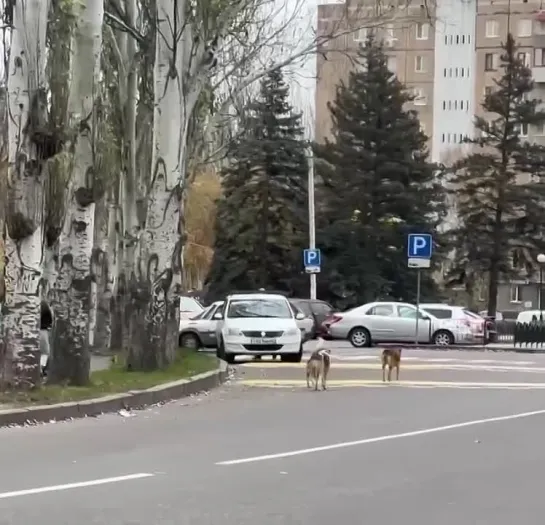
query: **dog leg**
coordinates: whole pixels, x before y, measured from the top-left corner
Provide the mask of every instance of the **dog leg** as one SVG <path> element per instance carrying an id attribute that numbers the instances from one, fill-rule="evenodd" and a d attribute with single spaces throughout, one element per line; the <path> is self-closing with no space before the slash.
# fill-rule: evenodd
<path id="1" fill-rule="evenodd" d="M 399 379 L 399 374 L 400 368 L 399 363 L 396 367 L 396 381 L 400 380 Z"/>
<path id="2" fill-rule="evenodd" d="M 392 367 L 389 363 L 388 368 L 388 382 L 391 382 L 392 368 Z"/>
<path id="3" fill-rule="evenodd" d="M 386 381 L 385 370 L 386 366 L 383 362 L 382 367 L 382 379 L 384 383 Z"/>
<path id="4" fill-rule="evenodd" d="M 308 367 L 307 366 L 306 376 L 307 388 L 310 388 L 310 371 Z"/>

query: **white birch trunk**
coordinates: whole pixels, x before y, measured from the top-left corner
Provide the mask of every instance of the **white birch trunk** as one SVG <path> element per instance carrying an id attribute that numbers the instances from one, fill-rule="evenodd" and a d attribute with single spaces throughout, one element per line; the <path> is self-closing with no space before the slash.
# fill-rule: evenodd
<path id="1" fill-rule="evenodd" d="M 8 158 L 10 175 L 5 252 L 6 299 L 4 309 L 5 350 L 2 377 L 7 384 L 17 388 L 33 387 L 40 382 L 39 351 L 40 284 L 42 272 L 42 249 L 43 193 L 44 189 L 43 168 L 45 158 L 50 152 L 38 134 L 44 131 L 47 110 L 44 84 L 45 80 L 46 34 L 49 5 L 48 0 L 18 0 L 13 7 L 13 24 L 8 76 L 8 101 L 10 116 L 8 128 Z"/>
<path id="2" fill-rule="evenodd" d="M 117 210 L 115 204 L 112 200 L 113 196 L 110 194 L 96 204 L 95 233 L 95 246 L 92 263 L 93 283 L 91 294 L 91 309 L 89 317 L 89 333 L 90 345 L 96 350 L 103 353 L 110 349 L 111 337 L 111 305 L 115 283 L 115 268 L 117 256 L 116 241 L 117 236 L 115 227 Z"/>
<path id="3" fill-rule="evenodd" d="M 129 299 L 129 280 L 132 273 L 138 244 L 140 236 L 140 227 L 137 208 L 139 196 L 138 179 L 136 161 L 136 146 L 137 138 L 136 129 L 138 98 L 138 77 L 136 69 L 136 44 L 133 38 L 128 38 L 126 47 L 128 64 L 130 64 L 127 79 L 126 118 L 125 139 L 126 152 L 123 188 L 123 222 L 124 250 L 120 269 L 121 289 L 122 293 L 120 297 L 122 317 L 122 347 L 127 348 L 130 344 L 130 325 L 128 305 Z M 126 5 L 126 12 L 129 24 L 136 24 L 136 0 L 127 0 Z"/>
<path id="4" fill-rule="evenodd" d="M 99 86 L 100 60 L 104 7 L 102 1 L 86 0 L 80 7 L 75 31 L 71 89 L 69 101 L 69 113 L 70 121 L 78 131 L 74 146 L 73 173 L 73 190 L 69 203 L 64 231 L 60 239 L 60 260 L 58 276 L 55 286 L 55 294 L 59 302 L 57 305 L 53 360 L 49 379 L 54 382 L 68 382 L 75 385 L 88 384 L 90 368 L 89 339 L 89 307 L 91 287 L 91 266 L 94 232 L 95 198 L 93 190 L 94 168 L 94 101 Z"/>
<path id="5" fill-rule="evenodd" d="M 186 62 L 194 45 L 185 18 L 187 6 L 184 0 L 157 0 L 157 32 L 154 77 L 155 96 L 153 130 L 153 152 L 151 181 L 144 234 L 140 246 L 140 252 L 131 284 L 131 344 L 129 348 L 128 363 L 130 368 L 151 369 L 163 367 L 173 360 L 178 346 L 179 302 L 182 286 L 182 260 L 183 232 L 180 226 L 183 181 L 185 176 L 187 135 L 189 119 L 195 106 L 198 92 L 185 85 L 189 66 Z"/>

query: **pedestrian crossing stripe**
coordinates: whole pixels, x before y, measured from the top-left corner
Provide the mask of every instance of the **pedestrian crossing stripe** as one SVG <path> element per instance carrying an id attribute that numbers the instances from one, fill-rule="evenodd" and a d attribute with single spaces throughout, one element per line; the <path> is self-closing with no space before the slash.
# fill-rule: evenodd
<path id="1" fill-rule="evenodd" d="M 508 372 L 512 371 L 536 373 L 541 373 L 545 372 L 545 367 L 524 367 L 518 366 L 496 365 L 448 364 L 421 364 L 403 363 L 402 368 L 406 370 L 467 370 Z M 235 363 L 239 366 L 247 368 L 274 369 L 285 369 L 290 368 L 301 369 L 306 367 L 306 363 L 284 363 L 276 361 L 252 361 L 248 362 Z M 369 363 L 351 363 L 335 362 L 332 366 L 336 369 L 365 370 L 379 370 L 383 368 L 380 363 L 373 364 Z"/>
<path id="2" fill-rule="evenodd" d="M 511 383 L 489 382 L 460 382 L 438 381 L 394 381 L 390 383 L 385 383 L 381 380 L 329 380 L 327 383 L 328 388 L 355 388 L 360 387 L 383 388 L 399 387 L 418 388 L 446 388 L 469 389 L 498 389 L 521 390 L 538 390 L 545 389 L 545 383 Z M 238 380 L 239 385 L 250 387 L 273 388 L 307 388 L 306 380 L 275 380 L 253 379 Z"/>

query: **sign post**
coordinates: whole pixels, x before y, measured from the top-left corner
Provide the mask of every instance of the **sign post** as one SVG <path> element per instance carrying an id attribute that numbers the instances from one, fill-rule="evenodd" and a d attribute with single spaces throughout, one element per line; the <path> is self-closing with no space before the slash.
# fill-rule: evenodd
<path id="1" fill-rule="evenodd" d="M 421 268 L 430 268 L 431 264 L 431 259 L 433 248 L 433 240 L 431 234 L 409 234 L 407 247 L 408 263 L 409 268 L 417 268 L 417 274 L 416 320 L 415 327 L 415 345 L 418 345 L 420 306 L 421 284 Z"/>
<path id="2" fill-rule="evenodd" d="M 316 274 L 321 272 L 321 254 L 320 249 L 312 248 L 304 250 L 303 255 L 303 260 L 306 273 L 310 274 L 311 278 L 311 284 L 310 299 L 316 299 Z"/>

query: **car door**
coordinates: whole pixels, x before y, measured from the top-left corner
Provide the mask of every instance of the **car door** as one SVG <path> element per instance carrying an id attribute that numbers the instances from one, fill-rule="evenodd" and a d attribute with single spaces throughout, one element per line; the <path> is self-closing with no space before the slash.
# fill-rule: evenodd
<path id="1" fill-rule="evenodd" d="M 334 312 L 333 307 L 327 303 L 322 301 L 312 301 L 311 304 L 311 309 L 317 326 L 321 325 L 322 322 Z"/>
<path id="2" fill-rule="evenodd" d="M 398 341 L 399 340 L 407 342 L 415 340 L 417 308 L 411 305 L 397 305 L 398 320 L 397 320 L 396 325 L 399 335 Z M 425 313 L 419 310 L 418 335 L 418 342 L 423 343 L 430 342 L 430 320 L 425 318 Z"/>
<path id="3" fill-rule="evenodd" d="M 397 333 L 395 323 L 397 315 L 393 305 L 388 303 L 380 303 L 374 305 L 365 313 L 364 320 L 364 326 L 369 329 L 372 341 L 397 341 Z"/>
<path id="4" fill-rule="evenodd" d="M 221 306 L 221 302 L 217 304 L 214 304 L 199 323 L 198 328 L 199 333 L 203 346 L 208 347 L 216 347 L 216 329 L 218 321 L 212 318 Z"/>

